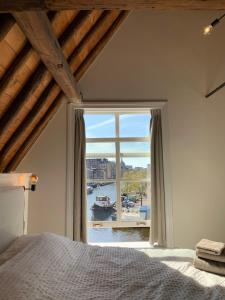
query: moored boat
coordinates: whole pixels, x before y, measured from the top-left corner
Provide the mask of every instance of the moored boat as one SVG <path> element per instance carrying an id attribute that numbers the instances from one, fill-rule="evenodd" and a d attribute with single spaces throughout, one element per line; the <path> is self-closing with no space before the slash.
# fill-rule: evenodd
<path id="1" fill-rule="evenodd" d="M 115 201 L 114 203 L 108 196 L 96 196 L 96 199 L 92 207 L 93 210 L 102 210 L 107 211 L 107 210 L 111 211 L 109 210 L 114 210 L 115 205 Z"/>

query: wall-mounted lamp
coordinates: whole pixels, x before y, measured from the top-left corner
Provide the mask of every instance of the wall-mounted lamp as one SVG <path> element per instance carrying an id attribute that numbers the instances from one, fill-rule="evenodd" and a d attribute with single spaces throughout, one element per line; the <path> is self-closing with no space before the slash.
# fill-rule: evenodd
<path id="1" fill-rule="evenodd" d="M 204 35 L 208 35 L 211 34 L 211 33 L 216 25 L 220 22 L 221 19 L 225 17 L 225 14 L 224 14 L 220 17 L 215 19 L 212 23 L 208 25 L 204 28 L 203 33 Z"/>
<path id="2" fill-rule="evenodd" d="M 36 185 L 38 181 L 38 176 L 33 174 L 30 176 L 29 185 L 29 187 L 28 188 L 24 187 L 24 190 L 28 190 L 35 191 L 36 189 Z"/>
<path id="3" fill-rule="evenodd" d="M 208 35 L 211 34 L 211 33 L 216 25 L 218 25 L 221 19 L 223 19 L 225 16 L 225 14 L 222 15 L 218 18 L 217 18 L 209 25 L 205 27 L 203 33 L 204 35 Z M 225 82 L 224 82 L 221 84 L 216 88 L 208 93 L 205 97 L 207 98 L 211 96 L 218 91 L 224 87 L 225 87 Z"/>

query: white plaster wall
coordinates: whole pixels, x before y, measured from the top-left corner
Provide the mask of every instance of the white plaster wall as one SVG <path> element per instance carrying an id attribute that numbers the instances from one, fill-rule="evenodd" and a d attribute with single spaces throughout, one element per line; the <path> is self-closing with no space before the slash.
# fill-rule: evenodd
<path id="1" fill-rule="evenodd" d="M 225 80 L 225 22 L 219 25 L 213 35 L 206 38 L 201 34 L 202 28 L 220 14 L 216 12 L 163 12 L 137 11 L 132 13 L 86 74 L 80 84 L 85 99 L 102 99 L 106 100 L 115 99 L 168 99 L 168 105 L 169 158 L 171 191 L 173 207 L 174 240 L 177 247 L 193 247 L 200 238 L 205 237 L 217 240 L 225 240 L 225 116 L 225 88 L 207 100 L 204 96 L 206 92 L 212 89 Z M 64 107 L 56 117 L 21 164 L 19 170 L 24 171 L 38 173 L 40 177 L 39 190 L 30 200 L 30 232 L 51 231 L 63 233 L 65 217 L 65 186 L 66 153 L 65 144 L 66 116 Z M 51 177 L 57 175 L 56 181 Z"/>
<path id="2" fill-rule="evenodd" d="M 65 234 L 65 214 L 66 204 L 65 200 L 66 194 L 66 105 L 63 105 L 57 113 L 46 129 L 39 138 L 37 143 L 32 148 L 20 165 L 17 170 L 30 170 L 30 172 L 38 175 L 39 179 L 37 186 L 37 191 L 29 193 L 28 216 L 28 233 L 32 234 L 44 232 L 51 232 L 63 235 Z"/>

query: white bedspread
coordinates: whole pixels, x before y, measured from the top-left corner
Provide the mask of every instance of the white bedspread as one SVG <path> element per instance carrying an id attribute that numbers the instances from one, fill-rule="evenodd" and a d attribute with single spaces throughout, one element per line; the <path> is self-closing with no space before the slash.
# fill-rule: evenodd
<path id="1" fill-rule="evenodd" d="M 149 299 L 181 300 L 190 299 L 204 300 L 209 299 L 225 299 L 225 278 L 196 270 L 188 260 L 182 259 L 164 259 L 152 258 L 142 252 L 131 249 L 89 246 L 52 234 L 44 234 L 33 237 L 22 237 L 15 242 L 14 247 L 19 248 L 18 253 L 0 266 L 0 300 L 51 300 L 102 299 L 106 300 L 113 299 L 136 299 L 140 300 Z"/>

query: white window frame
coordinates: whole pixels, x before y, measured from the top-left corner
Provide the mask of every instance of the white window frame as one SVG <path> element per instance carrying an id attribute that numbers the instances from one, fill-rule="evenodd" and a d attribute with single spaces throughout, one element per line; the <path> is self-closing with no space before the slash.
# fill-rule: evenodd
<path id="1" fill-rule="evenodd" d="M 111 182 L 115 183 L 117 195 L 116 198 L 117 220 L 113 221 L 88 221 L 88 228 L 94 228 L 98 227 L 107 228 L 120 228 L 135 227 L 133 228 L 142 227 L 150 227 L 150 220 L 140 220 L 126 221 L 121 219 L 122 213 L 122 207 L 120 204 L 121 182 L 125 182 L 150 183 L 150 178 L 140 179 L 132 179 L 128 180 L 121 177 L 121 166 L 120 161 L 121 157 L 150 157 L 150 148 L 148 153 L 135 152 L 133 153 L 128 153 L 121 155 L 120 150 L 120 142 L 150 142 L 150 135 L 147 137 L 120 137 L 120 121 L 119 119 L 121 114 L 150 114 L 150 109 L 146 110 L 140 110 L 133 112 L 129 111 L 124 112 L 112 111 L 105 111 L 104 110 L 104 114 L 110 114 L 114 115 L 115 119 L 115 137 L 111 138 L 86 138 L 86 143 L 96 143 L 100 142 L 104 143 L 108 143 L 110 142 L 115 143 L 115 153 L 96 153 L 86 154 L 86 158 L 115 158 L 116 164 L 116 178 L 107 180 L 96 179 L 92 180 L 87 179 L 87 183 L 95 182 L 96 183 Z M 91 110 L 86 110 L 84 114 L 92 114 L 99 115 L 103 114 L 103 112 L 99 111 L 94 112 Z"/>
<path id="2" fill-rule="evenodd" d="M 85 111 L 101 112 L 103 113 L 111 111 L 115 111 L 122 112 L 131 111 L 135 112 L 139 109 L 147 110 L 152 109 L 161 109 L 162 115 L 162 123 L 163 151 L 164 167 L 165 189 L 166 219 L 167 246 L 172 248 L 174 245 L 173 214 L 171 179 L 170 154 L 169 139 L 169 131 L 168 108 L 168 100 L 143 100 L 145 101 L 138 100 L 134 101 L 112 100 L 103 101 L 89 100 L 85 100 L 85 102 L 79 104 L 69 103 L 67 105 L 67 136 L 66 181 L 66 206 L 65 235 L 73 240 L 73 196 L 74 198 L 73 189 L 74 175 L 73 171 L 74 159 L 74 155 L 73 150 L 74 146 L 74 132 L 75 116 L 74 112 L 77 108 L 81 108 Z"/>

